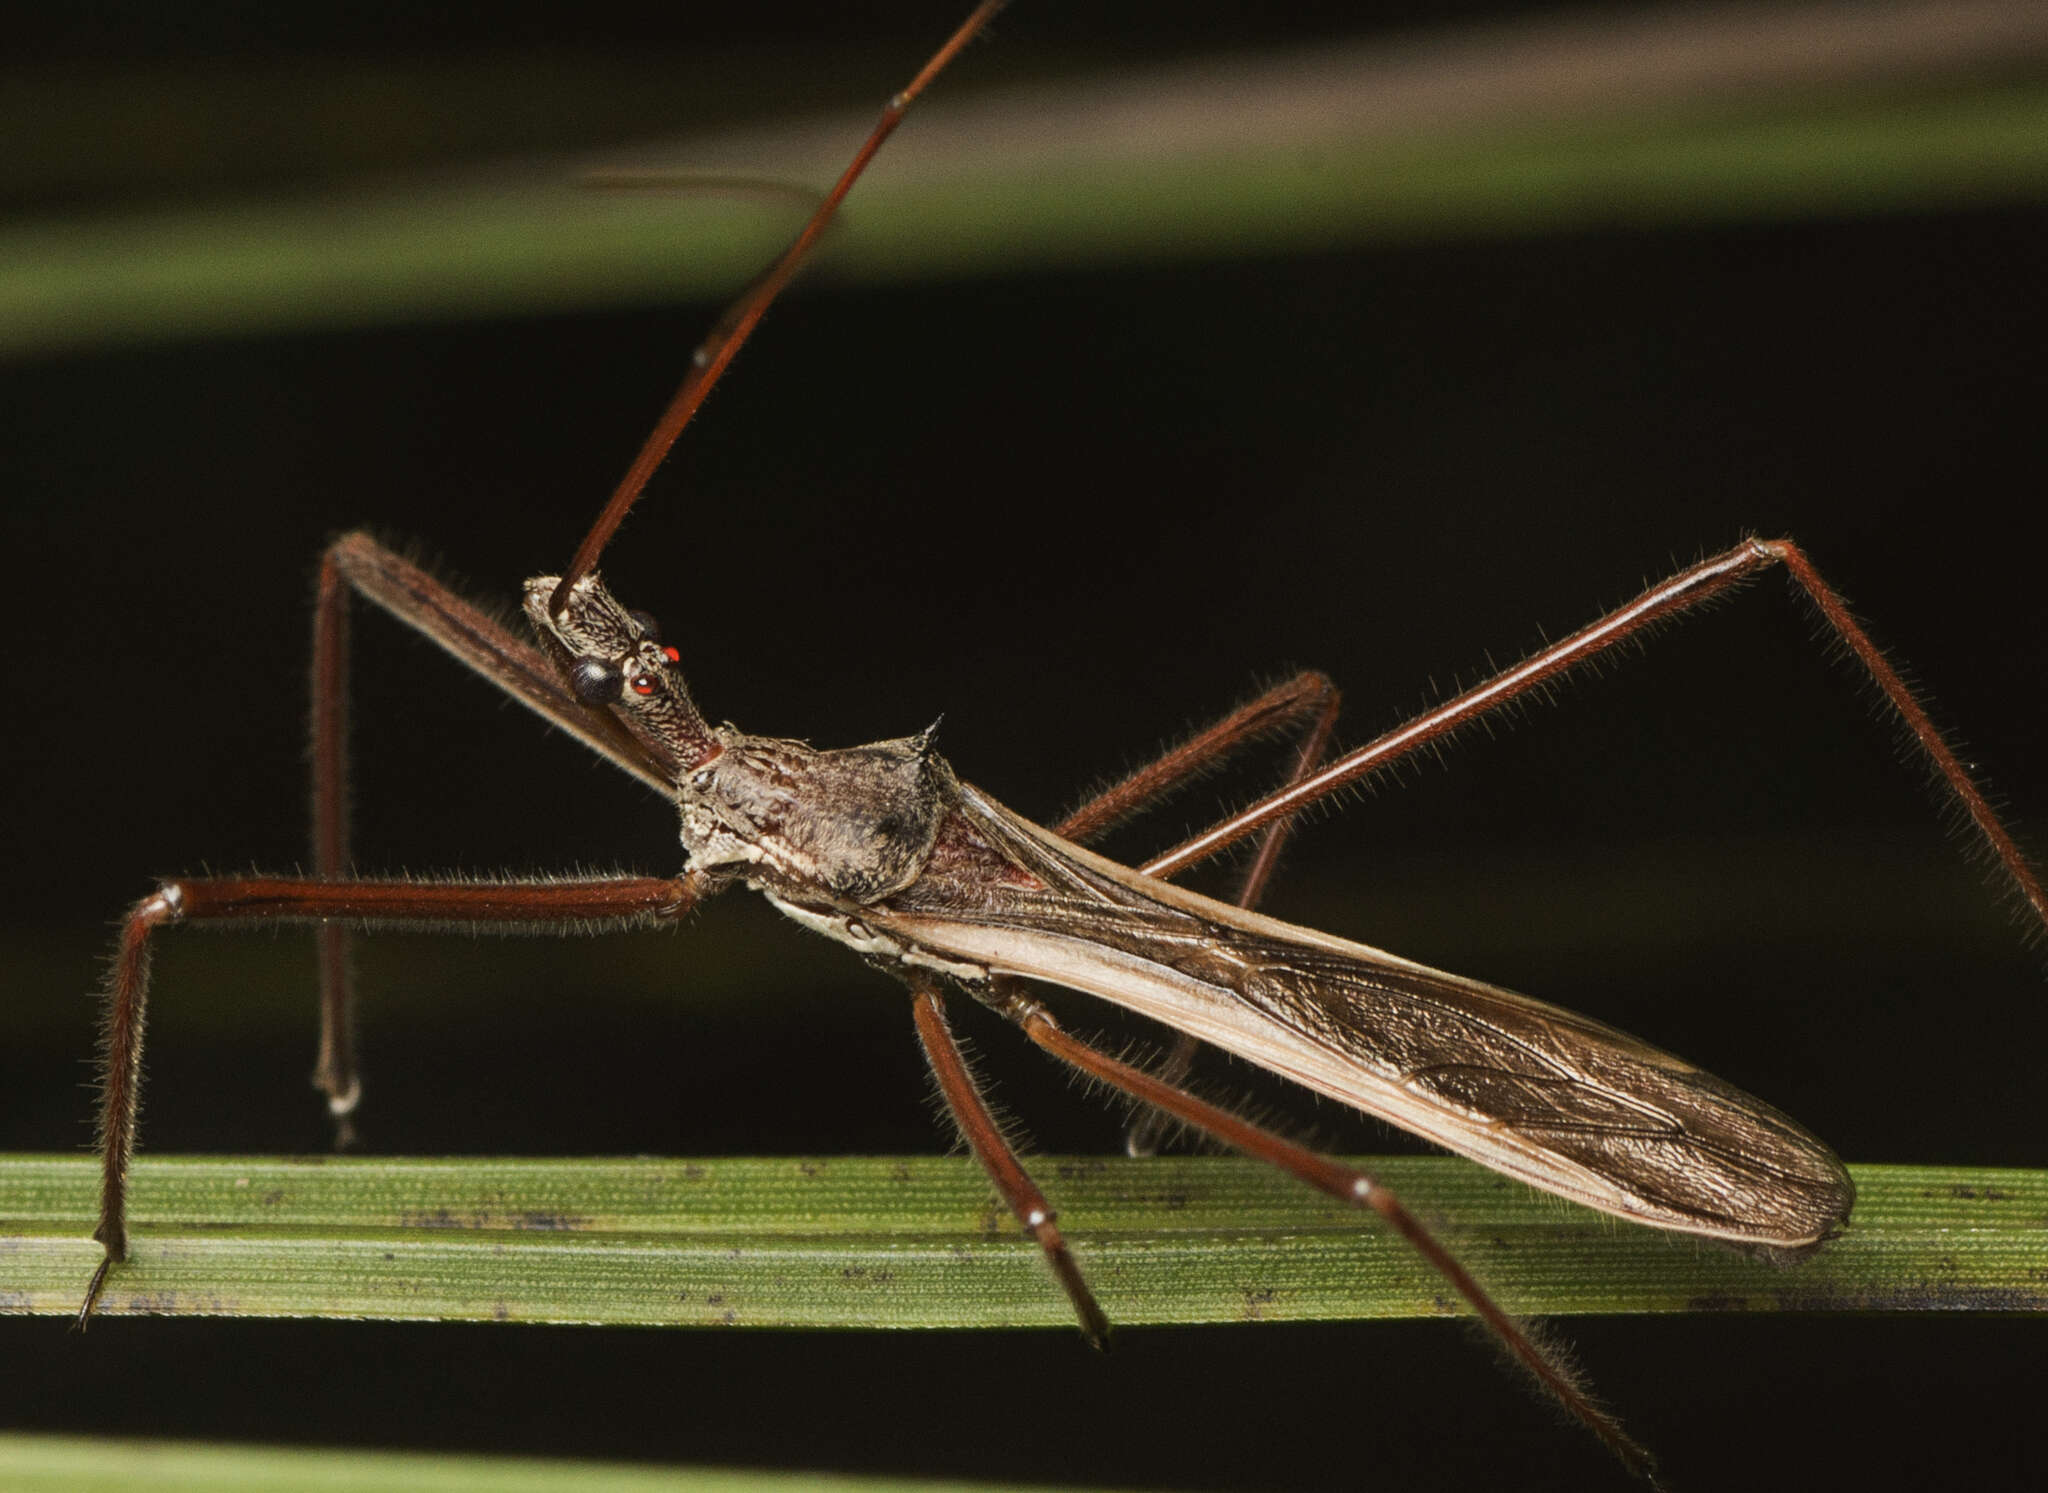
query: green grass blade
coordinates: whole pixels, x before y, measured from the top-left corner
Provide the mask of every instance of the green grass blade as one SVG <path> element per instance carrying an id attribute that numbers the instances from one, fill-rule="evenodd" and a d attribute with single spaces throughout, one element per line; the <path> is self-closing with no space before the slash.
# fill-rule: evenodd
<path id="1" fill-rule="evenodd" d="M 869 1328 L 1067 1326 L 1067 1305 L 964 1158 L 743 1158 L 716 1160 L 282 1159 L 153 1157 L 134 1170 L 132 1260 L 108 1285 L 105 1312 L 688 1325 Z M 1859 1198 L 1850 1233 L 1806 1262 L 1783 1268 L 1657 1231 L 1618 1224 L 1449 1158 L 1399 1158 L 1373 1163 L 1386 1182 L 1414 1203 L 1511 1309 L 1532 1314 L 1804 1310 L 2048 1311 L 2048 1172 L 1935 1167 L 1856 1167 Z M 1035 1167 L 1112 1319 L 1122 1325 L 1429 1316 L 1445 1314 L 1444 1286 L 1400 1240 L 1267 1168 L 1232 1157 L 1041 1160 Z M 95 1172 L 87 1159 L 17 1156 L 0 1160 L 0 1312 L 72 1312 L 99 1253 L 89 1239 Z"/>
<path id="2" fill-rule="evenodd" d="M 13 1493 L 215 1493 L 242 1488 L 273 1493 L 523 1493 L 585 1493 L 597 1487 L 608 1493 L 791 1493 L 798 1489 L 869 1493 L 898 1489 L 929 1493 L 1026 1493 L 1023 1485 L 734 1470 L 682 1469 L 590 1461 L 196 1444 L 182 1442 L 0 1434 L 0 1484 Z"/>

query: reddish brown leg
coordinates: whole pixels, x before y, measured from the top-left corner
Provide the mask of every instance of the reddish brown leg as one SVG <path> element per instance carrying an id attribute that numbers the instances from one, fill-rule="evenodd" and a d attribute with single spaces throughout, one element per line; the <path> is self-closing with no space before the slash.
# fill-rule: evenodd
<path id="1" fill-rule="evenodd" d="M 1166 876 L 1204 860 L 1246 836 L 1291 817 L 1302 808 L 1449 735 L 1662 622 L 1698 608 L 1702 603 L 1771 566 L 1783 565 L 1879 689 L 1911 735 L 1939 781 L 1961 806 L 2035 917 L 2048 927 L 2048 894 L 2015 841 L 1902 678 L 1795 544 L 1788 540 L 1751 540 L 1685 569 L 1580 630 L 1278 792 L 1238 812 L 1144 866 L 1150 874 Z"/>
<path id="2" fill-rule="evenodd" d="M 311 740 L 313 869 L 320 880 L 339 880 L 351 871 L 348 790 L 348 595 L 352 591 L 431 640 L 468 667 L 664 796 L 672 780 L 609 712 L 582 705 L 562 685 L 558 672 L 538 649 L 510 633 L 487 614 L 364 533 L 353 533 L 336 540 L 323 555 L 317 588 L 313 632 Z M 350 929 L 325 922 L 317 929 L 321 1033 L 313 1083 L 327 1095 L 341 1144 L 349 1139 L 348 1116 L 360 1098 L 360 1077 L 354 1041 L 354 1005 L 349 953 Z"/>
<path id="3" fill-rule="evenodd" d="M 1290 782 L 1312 768 L 1326 750 L 1339 705 L 1339 694 L 1325 675 L 1306 671 L 1258 697 L 1082 805 L 1055 827 L 1058 834 L 1076 840 L 1091 838 L 1171 792 L 1218 760 L 1271 731 L 1288 728 L 1313 711 L 1309 732 L 1297 754 Z M 912 982 L 913 1008 L 920 1039 L 950 1111 L 970 1149 L 1020 1223 L 1038 1243 L 1074 1308 L 1085 1336 L 1097 1347 L 1106 1347 L 1109 1324 L 1059 1232 L 1050 1205 L 1005 1140 L 949 1027 L 939 990 L 922 980 Z M 1292 820 L 1270 826 L 1240 889 L 1239 905 L 1253 906 L 1270 880 Z M 1148 1154 L 1156 1140 L 1159 1112 L 1147 1110 L 1135 1121 L 1128 1142 L 1133 1154 Z M 1179 1083 L 1200 1043 L 1182 1035 L 1163 1067 L 1167 1083 Z"/>
<path id="4" fill-rule="evenodd" d="M 1338 692 L 1329 677 L 1317 671 L 1303 671 L 1229 713 L 1188 740 L 1094 796 L 1052 826 L 1054 833 L 1083 845 L 1161 799 L 1248 744 L 1270 734 L 1292 728 L 1311 712 L 1321 711 L 1313 730 L 1326 736 L 1337 710 Z"/>
<path id="5" fill-rule="evenodd" d="M 1614 1452 L 1633 1471 L 1654 1483 L 1655 1469 L 1651 1456 L 1590 1398 L 1570 1369 L 1530 1336 L 1526 1329 L 1494 1300 L 1455 1257 L 1384 1187 L 1368 1174 L 1300 1146 L 1106 1054 L 1066 1033 L 1043 1007 L 1010 982 L 1001 981 L 993 994 L 993 1003 L 1020 1026 L 1034 1043 L 1067 1063 L 1239 1151 L 1280 1168 L 1334 1198 L 1376 1212 L 1405 1239 L 1447 1280 L 1515 1359 L 1554 1398 Z"/>
<path id="6" fill-rule="evenodd" d="M 939 991 L 921 980 L 912 985 L 913 1012 L 918 1034 L 946 1103 L 970 1149 L 1026 1232 L 1037 1242 L 1073 1307 L 1085 1336 L 1097 1349 L 1107 1348 L 1109 1324 L 1066 1245 L 1048 1201 L 1014 1154 L 989 1110 L 975 1078 L 949 1027 Z"/>
<path id="7" fill-rule="evenodd" d="M 145 1024 L 150 938 L 159 926 L 185 920 L 316 923 L 338 918 L 370 926 L 406 928 L 460 927 L 467 930 L 518 933 L 599 932 L 658 923 L 680 917 L 718 885 L 704 877 L 537 880 L 359 881 L 267 877 L 201 878 L 168 881 L 134 906 L 125 922 L 106 996 L 99 1143 L 103 1169 L 100 1219 L 93 1235 L 107 1251 L 89 1286 L 76 1323 L 86 1325 L 112 1266 L 127 1257 L 126 1190 L 128 1164 L 134 1152 Z"/>
<path id="8" fill-rule="evenodd" d="M 312 771 L 311 836 L 316 877 L 328 881 L 340 879 L 351 865 L 348 753 L 348 617 L 345 573 L 338 555 L 349 539 L 330 546 L 322 558 L 316 593 L 314 624 L 310 758 Z M 361 1096 L 356 1050 L 351 935 L 344 925 L 323 922 L 316 930 L 320 1033 L 312 1084 L 327 1095 L 338 1150 L 353 1144 L 354 1132 L 350 1117 Z"/>
<path id="9" fill-rule="evenodd" d="M 1079 840 L 1161 797 L 1261 733 L 1292 725 L 1310 711 L 1314 712 L 1282 786 L 1302 781 L 1322 761 L 1333 733 L 1342 698 L 1332 682 L 1320 672 L 1308 671 L 1267 692 L 1077 809 L 1055 832 Z M 1256 908 L 1271 881 L 1295 819 L 1289 815 L 1268 825 L 1235 899 L 1238 906 Z M 1126 1132 L 1126 1153 L 1137 1156 L 1155 1153 L 1165 1128 L 1165 1116 L 1146 1109 L 1134 1116 Z M 1182 1032 L 1154 1073 L 1163 1081 L 1178 1086 L 1186 1080 L 1201 1043 Z"/>

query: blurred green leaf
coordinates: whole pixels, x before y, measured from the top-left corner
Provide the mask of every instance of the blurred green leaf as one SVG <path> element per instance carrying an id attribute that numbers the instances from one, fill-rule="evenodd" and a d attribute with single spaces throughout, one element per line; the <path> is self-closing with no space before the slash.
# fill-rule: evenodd
<path id="1" fill-rule="evenodd" d="M 412 1493 L 545 1493 L 601 1487 L 609 1493 L 786 1493 L 794 1489 L 873 1493 L 910 1489 L 920 1493 L 971 1493 L 1002 1488 L 1024 1493 L 1023 1485 L 858 1477 L 844 1475 L 665 1468 L 623 1463 L 199 1444 L 179 1442 L 0 1434 L 0 1483 L 13 1493 L 131 1493 L 146 1486 L 153 1493 L 250 1488 L 272 1493 L 379 1492 L 389 1489 Z"/>
<path id="2" fill-rule="evenodd" d="M 1961 25 L 1937 46 L 1907 8 L 1859 31 L 1853 48 L 1808 13 L 1678 12 L 1612 24 L 1482 33 L 1048 82 L 976 102 L 977 79 L 949 80 L 863 183 L 821 256 L 830 273 L 862 279 L 934 278 L 1091 263 L 1334 250 L 1392 237 L 1548 232 L 1602 225 L 1797 218 L 2039 198 L 2048 185 L 2048 86 L 2026 75 L 2034 39 L 2022 23 Z M 548 160 L 426 183 L 18 224 L 0 233 L 0 352 L 121 341 L 728 297 L 768 261 L 804 216 L 787 195 L 758 190 L 764 180 L 815 193 L 835 176 L 872 119 L 852 114 L 699 139 L 660 152 L 680 172 L 744 177 L 755 189 L 621 196 L 577 188 L 591 161 Z"/>

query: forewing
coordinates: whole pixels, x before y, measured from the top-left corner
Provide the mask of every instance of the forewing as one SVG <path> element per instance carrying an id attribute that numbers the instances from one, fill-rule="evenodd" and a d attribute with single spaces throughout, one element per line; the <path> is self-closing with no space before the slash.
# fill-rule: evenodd
<path id="1" fill-rule="evenodd" d="M 1348 1059 L 1441 1120 L 1424 1133 L 1491 1165 L 1530 1157 L 1546 1178 L 1560 1164 L 1608 1184 L 1629 1213 L 1683 1220 L 1696 1230 L 1794 1245 L 1814 1242 L 1838 1228 L 1854 1195 L 1846 1173 L 1828 1148 L 1783 1114 L 1722 1080 L 1609 1026 L 1514 993 L 1435 971 L 1375 961 L 1324 946 L 1231 931 L 1184 968 L 1231 991 L 1259 1014 Z"/>
<path id="2" fill-rule="evenodd" d="M 977 835 L 1025 878 L 926 876 L 887 919 L 896 933 L 937 954 L 1086 991 L 1152 1016 L 1501 1171 L 1607 1212 L 1692 1232 L 1791 1249 L 1815 1243 L 1839 1229 L 1854 1195 L 1846 1170 L 1825 1145 L 1776 1109 L 1635 1037 L 1557 1007 L 1189 893 L 1072 846 L 969 790 Z"/>

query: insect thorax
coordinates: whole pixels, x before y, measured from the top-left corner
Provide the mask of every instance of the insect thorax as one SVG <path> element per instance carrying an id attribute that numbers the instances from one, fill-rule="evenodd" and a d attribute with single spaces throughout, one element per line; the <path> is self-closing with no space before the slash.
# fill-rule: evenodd
<path id="1" fill-rule="evenodd" d="M 723 749 L 680 782 L 681 838 L 695 868 L 713 871 L 726 869 L 788 900 L 871 903 L 909 886 L 921 873 L 958 786 L 948 765 L 930 749 L 929 734 L 844 749 L 819 750 L 800 742 L 748 736 L 724 726 L 717 731 Z"/>

